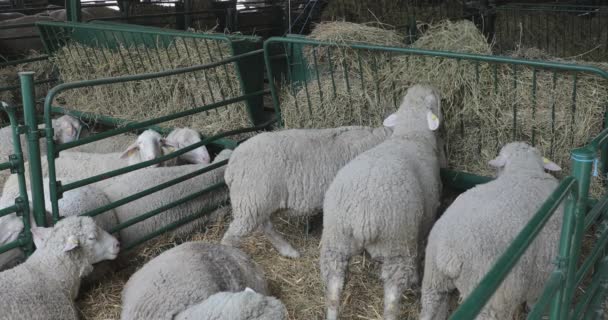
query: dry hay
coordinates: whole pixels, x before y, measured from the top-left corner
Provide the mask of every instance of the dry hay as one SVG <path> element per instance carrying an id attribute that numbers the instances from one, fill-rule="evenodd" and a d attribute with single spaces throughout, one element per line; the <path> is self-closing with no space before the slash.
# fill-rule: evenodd
<path id="1" fill-rule="evenodd" d="M 419 22 L 434 23 L 444 19 L 458 17 L 462 15 L 462 5 L 456 1 L 444 1 L 432 3 L 433 4 L 410 1 L 378 0 L 335 0 L 329 2 L 324 9 L 320 19 L 323 21 L 344 20 L 357 23 L 380 22 L 397 26 L 406 26 L 414 19 Z"/>
<path id="2" fill-rule="evenodd" d="M 21 104 L 20 83 L 18 73 L 24 71 L 33 71 L 34 75 L 35 81 L 47 80 L 55 77 L 53 65 L 49 60 L 40 60 L 42 61 L 37 61 L 7 66 L 0 68 L 0 88 L 11 87 L 17 86 L 17 89 L 6 89 L 0 91 L 0 101 L 4 101 L 8 103 L 17 104 Z M 36 87 L 36 99 L 40 99 L 46 96 L 47 91 L 53 86 L 50 84 L 38 84 Z M 23 59 L 39 57 L 41 53 L 33 51 Z"/>
<path id="3" fill-rule="evenodd" d="M 318 262 L 320 234 L 320 228 L 307 235 L 305 231 L 305 222 L 301 219 L 293 219 L 289 221 L 276 217 L 274 221 L 276 227 L 302 254 L 301 258 L 294 260 L 280 256 L 262 235 L 256 234 L 244 241 L 242 249 L 264 268 L 271 294 L 281 300 L 288 307 L 289 319 L 298 320 L 322 319 L 325 313 L 324 300 L 324 287 L 321 281 Z M 119 319 L 121 308 L 121 290 L 131 274 L 148 260 L 183 241 L 179 239 L 165 236 L 140 249 L 126 267 L 91 289 L 82 293 L 77 303 L 83 314 L 83 318 L 89 320 L 100 320 Z M 343 296 L 342 319 L 381 319 L 383 307 L 383 290 L 381 281 L 378 276 L 378 265 L 365 256 L 359 256 L 352 259 L 349 268 L 349 275 Z M 219 221 L 210 225 L 207 230 L 185 240 L 192 241 L 205 241 L 218 243 L 228 225 L 228 221 Z M 402 313 L 400 319 L 416 319 L 419 312 L 419 296 L 409 291 L 404 294 Z"/>
<path id="4" fill-rule="evenodd" d="M 564 11 L 560 12 L 548 10 L 528 10 L 506 9 L 509 7 L 496 11 L 495 30 L 496 51 L 502 53 L 514 50 L 520 47 L 540 47 L 549 54 L 556 57 L 579 57 L 584 60 L 591 61 L 607 61 L 608 47 L 608 12 L 597 12 L 591 15 Z"/>
<path id="5" fill-rule="evenodd" d="M 63 92 L 55 101 L 70 108 L 99 115 L 110 116 L 126 120 L 141 121 L 183 111 L 240 96 L 242 92 L 234 63 L 209 69 L 154 79 L 82 88 Z M 117 49 L 93 48 L 74 43 L 69 44 L 60 50 L 53 58 L 59 69 L 63 81 L 68 82 L 141 73 L 157 72 L 165 70 L 214 62 L 231 55 L 228 43 L 211 41 L 199 43 L 192 41 L 179 41 L 166 49 L 146 48 L 142 46 L 121 47 Z M 197 130 L 206 135 L 251 126 L 245 102 L 239 102 L 199 114 L 177 119 L 163 125 L 170 126 L 187 126 Z M 207 43 L 214 50 L 206 50 Z"/>
<path id="6" fill-rule="evenodd" d="M 486 163 L 494 157 L 501 146 L 513 140 L 532 142 L 546 155 L 565 169 L 561 176 L 569 173 L 571 149 L 584 145 L 601 131 L 605 111 L 608 106 L 608 82 L 590 74 L 577 74 L 575 104 L 573 104 L 573 74 L 558 72 L 554 85 L 552 71 L 504 64 L 476 63 L 471 61 L 415 55 L 398 55 L 388 61 L 367 56 L 359 68 L 358 62 L 344 69 L 344 65 L 333 64 L 334 82 L 328 75 L 329 63 L 321 65 L 318 80 L 314 70 L 308 69 L 310 82 L 305 86 L 284 86 L 281 95 L 281 107 L 285 124 L 289 128 L 324 128 L 345 125 L 364 125 L 379 126 L 386 115 L 396 109 L 406 88 L 417 83 L 435 85 L 442 93 L 442 107 L 445 118 L 444 133 L 447 139 L 449 165 L 451 169 L 485 175 L 494 174 Z M 492 54 L 491 47 L 472 22 L 466 21 L 453 22 L 445 21 L 437 25 L 432 25 L 411 47 L 424 49 L 481 54 Z M 514 56 L 539 57 L 558 62 L 590 63 L 552 58 L 537 49 L 515 51 Z M 595 178 L 591 194 L 596 197 L 602 193 L 599 178 Z M 345 73 L 349 75 L 350 92 L 343 78 Z M 592 65 L 608 70 L 608 64 L 592 63 Z"/>

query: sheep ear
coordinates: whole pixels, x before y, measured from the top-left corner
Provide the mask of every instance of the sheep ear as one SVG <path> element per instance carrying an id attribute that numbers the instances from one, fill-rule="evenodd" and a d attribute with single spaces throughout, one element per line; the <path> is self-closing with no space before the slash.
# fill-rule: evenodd
<path id="1" fill-rule="evenodd" d="M 125 158 L 133 156 L 134 153 L 139 150 L 139 147 L 136 141 L 135 143 L 131 144 L 120 156 L 121 159 L 125 159 Z"/>
<path id="2" fill-rule="evenodd" d="M 176 142 L 165 138 L 161 138 L 160 142 L 161 144 L 161 146 L 173 148 L 177 148 L 176 149 L 180 147 L 179 145 L 180 144 Z"/>
<path id="3" fill-rule="evenodd" d="M 30 229 L 32 234 L 33 240 L 36 247 L 37 248 L 42 248 L 43 246 L 44 241 L 48 238 L 51 232 L 52 228 L 36 227 L 31 227 Z"/>
<path id="4" fill-rule="evenodd" d="M 543 164 L 545 169 L 551 171 L 561 171 L 561 167 L 555 163 L 546 158 L 543 157 Z"/>
<path id="5" fill-rule="evenodd" d="M 431 111 L 428 111 L 427 114 L 427 120 L 428 126 L 431 131 L 434 131 L 438 129 L 440 124 L 439 118 Z"/>
<path id="6" fill-rule="evenodd" d="M 397 115 L 394 113 L 390 115 L 383 121 L 383 125 L 387 127 L 394 127 L 396 124 L 397 119 Z"/>
<path id="7" fill-rule="evenodd" d="M 501 155 L 500 155 L 494 159 L 489 161 L 488 164 L 496 168 L 500 168 L 504 167 L 506 163 L 506 159 Z"/>
<path id="8" fill-rule="evenodd" d="M 78 247 L 79 246 L 79 242 L 77 237 L 73 235 L 70 235 L 66 240 L 66 242 L 63 249 L 63 252 L 67 252 L 72 250 Z"/>
<path id="9" fill-rule="evenodd" d="M 252 289 L 248 287 L 246 287 L 244 291 L 247 292 L 251 292 L 255 293 L 256 292 Z"/>

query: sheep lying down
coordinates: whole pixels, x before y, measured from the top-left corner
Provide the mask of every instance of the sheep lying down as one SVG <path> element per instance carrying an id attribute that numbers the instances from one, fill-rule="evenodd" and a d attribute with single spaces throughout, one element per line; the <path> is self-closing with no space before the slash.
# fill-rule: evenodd
<path id="1" fill-rule="evenodd" d="M 98 227 L 90 217 L 71 217 L 61 220 L 54 228 L 31 228 L 37 250 L 22 264 L 6 271 L 0 272 L 0 316 L 4 319 L 53 320 L 75 320 L 80 319 L 74 301 L 77 296 L 82 278 L 90 273 L 93 269 L 93 264 L 105 260 L 112 260 L 116 258 L 119 252 L 119 242 L 109 234 Z"/>

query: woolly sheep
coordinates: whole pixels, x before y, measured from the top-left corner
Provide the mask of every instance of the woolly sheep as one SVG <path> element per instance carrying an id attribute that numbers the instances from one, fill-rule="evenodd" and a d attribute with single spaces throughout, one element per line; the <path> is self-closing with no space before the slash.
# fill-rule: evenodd
<path id="1" fill-rule="evenodd" d="M 40 320 L 45 319 L 78 319 L 78 313 L 74 301 L 78 294 L 81 278 L 92 271 L 94 263 L 104 260 L 112 260 L 117 257 L 119 250 L 119 242 L 106 232 L 97 227 L 90 217 L 69 217 L 61 221 L 53 228 L 32 228 L 33 235 L 37 250 L 21 265 L 0 273 L 0 309 L 4 318 Z"/>
<path id="2" fill-rule="evenodd" d="M 78 121 L 70 116 L 65 115 L 57 119 L 53 119 L 52 124 L 54 129 L 54 140 L 60 143 L 66 143 L 76 140 L 78 130 L 80 130 L 79 123 L 75 128 L 74 123 Z M 10 155 L 14 153 L 13 148 L 13 139 L 11 126 L 0 128 L 0 163 L 8 161 Z M 29 155 L 27 145 L 27 140 L 25 135 L 20 135 L 20 139 L 24 160 L 25 161 L 29 160 Z M 2 187 L 7 179 L 10 175 L 9 171 L 4 170 L 0 172 L 0 187 Z M 41 139 L 39 143 L 41 155 L 46 155 L 46 139 Z M 38 127 L 43 129 L 43 124 Z M 7 105 L 3 102 L 2 102 L 3 106 Z"/>
<path id="3" fill-rule="evenodd" d="M 87 185 L 79 188 L 65 192 L 58 203 L 60 216 L 65 217 L 80 215 L 110 203 L 106 195 L 99 189 L 91 185 Z M 13 213 L 0 218 L 0 246 L 16 240 L 24 227 L 22 218 Z M 21 249 L 14 249 L 0 254 L 0 271 L 11 267 L 20 262 L 24 258 Z M 110 210 L 93 218 L 96 224 L 103 230 L 107 231 L 118 224 L 118 221 L 114 210 Z M 49 182 L 47 178 L 43 180 L 45 203 L 45 207 L 47 211 L 47 223 L 51 224 L 51 204 L 48 189 Z M 0 207 L 4 207 L 10 205 L 10 203 L 5 203 L 5 198 L 0 199 Z M 31 225 L 36 225 L 31 215 L 30 220 Z M 34 211 L 30 202 L 30 213 Z"/>
<path id="4" fill-rule="evenodd" d="M 422 290 L 422 309 L 420 320 L 448 319 L 448 293 L 457 288 L 461 297 L 466 298 L 490 269 L 499 257 L 558 185 L 558 181 L 542 169 L 560 170 L 559 166 L 547 159 L 543 160 L 538 150 L 522 142 L 514 142 L 504 146 L 497 157 L 488 164 L 498 169 L 498 176 L 495 180 L 475 187 L 460 195 L 435 224 L 430 233 L 427 245 Z M 525 302 L 531 305 L 536 301 L 553 267 L 552 263 L 556 255 L 563 213 L 563 206 L 552 217 L 492 297 L 477 319 L 511 319 L 518 308 Z"/>
<path id="5" fill-rule="evenodd" d="M 182 149 L 196 143 L 201 142 L 200 134 L 195 130 L 188 128 L 175 128 L 166 138 L 167 141 L 178 149 Z M 183 163 L 196 164 L 208 164 L 210 161 L 210 156 L 205 146 L 201 146 L 178 157 Z"/>
<path id="6" fill-rule="evenodd" d="M 122 309 L 121 320 L 155 319 L 159 320 L 164 319 L 171 320 L 180 312 L 191 306 L 199 303 L 216 293 L 223 291 L 240 291 L 248 287 L 263 294 L 267 294 L 267 284 L 260 267 L 243 252 L 236 248 L 215 244 L 200 242 L 187 242 L 164 252 L 147 263 L 131 277 L 125 285 L 122 294 Z"/>
<path id="7" fill-rule="evenodd" d="M 166 205 L 192 193 L 222 182 L 225 166 L 222 166 L 157 192 L 150 196 L 144 197 L 114 209 L 119 223 L 123 223 L 139 215 Z M 111 202 L 119 200 L 131 195 L 209 166 L 200 164 L 169 167 L 147 168 L 128 173 L 97 184 L 98 188 L 103 191 Z M 221 188 L 200 196 L 192 200 L 172 208 L 160 214 L 133 225 L 120 231 L 120 238 L 123 246 L 128 246 L 145 235 L 157 230 L 159 226 L 164 226 L 198 212 L 206 208 L 214 207 L 228 201 L 228 193 L 225 188 Z M 207 221 L 206 219 L 198 219 L 171 232 L 177 235 L 187 234 Z M 232 151 L 227 149 L 218 154 L 212 164 L 229 158 Z"/>
<path id="8" fill-rule="evenodd" d="M 191 307 L 183 311 L 176 316 L 174 320 L 216 320 L 220 319 L 235 320 L 287 320 L 287 310 L 281 301 L 273 297 L 264 296 L 247 287 L 244 291 L 238 292 L 221 292 L 212 295 L 201 303 Z"/>
<path id="9" fill-rule="evenodd" d="M 440 203 L 441 185 L 437 145 L 435 135 L 441 118 L 439 93 L 433 87 L 417 85 L 409 88 L 398 111 L 385 120 L 385 125 L 394 125 L 393 134 L 385 141 L 355 158 L 340 170 L 326 192 L 323 208 L 324 216 L 320 260 L 321 275 L 326 287 L 327 319 L 337 319 L 340 296 L 350 257 L 365 250 L 375 259 L 382 261 L 381 277 L 384 283 L 384 319 L 397 319 L 399 308 L 399 299 L 403 291 L 418 283 L 419 258 L 423 249 L 422 240 L 430 229 Z"/>
<path id="10" fill-rule="evenodd" d="M 122 153 L 96 153 L 65 151 L 61 153 L 59 158 L 55 159 L 56 176 L 68 179 L 82 179 L 118 169 L 131 165 L 154 159 L 163 155 L 161 149 L 163 145 L 168 145 L 159 133 L 152 130 L 146 130 Z M 17 175 L 12 175 L 7 180 L 3 190 L 2 197 L 8 197 L 13 200 L 18 193 Z M 48 166 L 47 157 L 41 157 L 42 176 L 48 176 Z M 29 167 L 26 165 L 25 171 L 26 181 L 29 186 Z M 149 167 L 158 167 L 157 163 Z"/>
<path id="11" fill-rule="evenodd" d="M 279 254 L 288 257 L 297 258 L 300 254 L 273 228 L 270 218 L 272 214 L 281 210 L 286 210 L 292 215 L 313 215 L 321 211 L 324 193 L 339 169 L 360 153 L 378 144 L 387 138 L 393 131 L 389 128 L 383 127 L 375 128 L 355 126 L 327 129 L 295 129 L 262 133 L 251 138 L 236 148 L 228 164 L 225 175 L 225 181 L 229 188 L 233 216 L 234 218 L 222 240 L 223 244 L 235 246 L 239 245 L 241 238 L 261 228 Z"/>

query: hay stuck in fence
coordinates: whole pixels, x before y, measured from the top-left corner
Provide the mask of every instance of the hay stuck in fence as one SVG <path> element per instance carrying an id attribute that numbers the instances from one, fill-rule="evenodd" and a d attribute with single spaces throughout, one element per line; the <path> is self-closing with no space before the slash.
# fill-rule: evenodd
<path id="1" fill-rule="evenodd" d="M 0 88 L 15 87 L 12 89 L 0 89 L 0 100 L 12 104 L 22 104 L 21 98 L 19 72 L 28 71 L 34 72 L 34 77 L 35 81 L 47 80 L 56 78 L 53 65 L 49 60 L 45 59 L 45 60 L 36 61 L 7 66 L 0 68 Z M 44 97 L 48 91 L 54 84 L 52 83 L 43 83 L 35 85 L 36 100 Z M 26 59 L 39 57 L 43 54 L 33 51 L 23 59 Z"/>
<path id="2" fill-rule="evenodd" d="M 538 147 L 542 153 L 560 165 L 564 170 L 558 177 L 569 173 L 570 151 L 585 144 L 602 130 L 605 110 L 608 106 L 608 82 L 592 74 L 577 74 L 575 95 L 573 74 L 566 72 L 556 72 L 555 81 L 553 71 L 519 65 L 495 64 L 454 59 L 414 55 L 396 55 L 387 60 L 367 57 L 359 63 L 345 65 L 325 63 L 318 68 L 319 77 L 310 67 L 307 86 L 284 86 L 281 96 L 281 108 L 286 126 L 292 128 L 325 128 L 346 125 L 361 125 L 380 126 L 384 117 L 396 109 L 406 89 L 415 83 L 430 84 L 438 88 L 442 94 L 442 108 L 445 118 L 443 130 L 447 138 L 448 160 L 451 169 L 485 175 L 494 173 L 487 163 L 503 145 L 513 140 L 526 141 Z M 411 47 L 425 49 L 480 54 L 491 54 L 491 47 L 474 24 L 468 21 L 446 22 L 431 26 Z M 589 64 L 608 71 L 608 64 L 571 61 L 553 58 L 538 50 L 521 48 L 513 56 L 540 57 L 549 61 Z M 594 178 L 591 194 L 596 196 L 602 193 L 599 178 Z M 334 82 L 329 76 L 328 70 L 334 70 Z M 350 75 L 348 84 L 344 79 L 344 74 Z"/>
<path id="3" fill-rule="evenodd" d="M 204 70 L 155 79 L 119 83 L 64 91 L 56 100 L 60 104 L 76 110 L 134 121 L 142 121 L 241 96 L 240 82 L 234 63 Z M 146 48 L 142 46 L 120 47 L 118 49 L 94 48 L 74 43 L 69 44 L 61 49 L 53 59 L 57 65 L 63 81 L 67 82 L 142 73 L 157 72 L 177 68 L 210 63 L 231 56 L 231 51 L 227 43 L 212 41 L 185 40 L 176 42 L 167 48 Z M 187 126 L 209 135 L 250 126 L 250 122 L 245 102 L 238 102 L 199 114 L 177 119 L 163 125 L 172 127 Z M 208 49 L 207 45 L 212 46 L 214 50 Z"/>
<path id="4" fill-rule="evenodd" d="M 279 299 L 286 305 L 290 319 L 297 320 L 323 319 L 325 313 L 324 288 L 320 278 L 318 259 L 320 235 L 320 227 L 309 235 L 305 234 L 305 222 L 301 219 L 293 219 L 289 221 L 277 217 L 273 220 L 275 227 L 303 254 L 298 260 L 281 257 L 265 238 L 259 234 L 245 239 L 242 249 L 263 267 L 271 294 Z M 121 291 L 129 277 L 140 267 L 155 256 L 181 242 L 183 240 L 165 236 L 138 250 L 137 254 L 127 266 L 90 290 L 82 293 L 77 303 L 86 320 L 102 320 L 119 319 L 121 310 Z M 352 259 L 349 268 L 349 276 L 342 296 L 343 305 L 341 319 L 382 319 L 383 305 L 383 287 L 378 275 L 379 270 L 378 265 L 365 256 L 357 256 Z M 188 238 L 188 241 L 204 241 L 218 243 L 228 225 L 228 221 L 219 221 L 212 224 L 207 230 Z M 403 295 L 401 319 L 415 319 L 419 312 L 419 297 L 409 290 Z"/>

